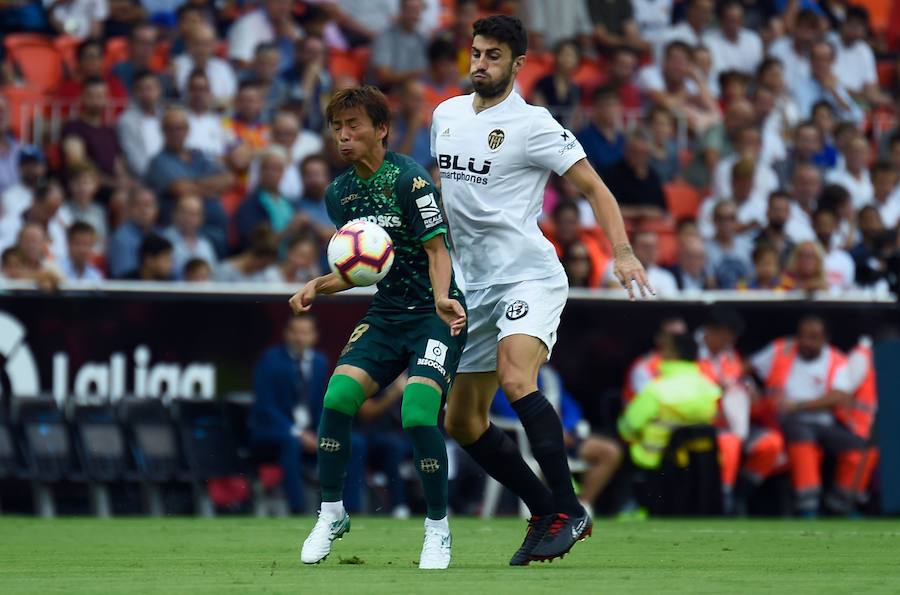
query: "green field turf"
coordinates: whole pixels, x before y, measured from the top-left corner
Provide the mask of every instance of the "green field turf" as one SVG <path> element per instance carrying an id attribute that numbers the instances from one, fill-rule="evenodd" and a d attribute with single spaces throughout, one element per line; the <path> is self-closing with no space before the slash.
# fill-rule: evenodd
<path id="1" fill-rule="evenodd" d="M 336 544 L 331 556 L 321 565 L 309 567 L 299 564 L 298 547 L 312 523 L 312 519 L 77 519 L 42 520 L 0 517 L 0 593 L 153 593 L 337 593 L 355 595 L 374 593 L 492 593 L 790 593 L 900 593 L 900 523 L 893 521 L 736 521 L 692 520 L 619 523 L 599 519 L 592 539 L 578 545 L 566 560 L 523 568 L 508 568 L 508 559 L 521 540 L 524 524 L 512 518 L 487 522 L 474 519 L 454 519 L 454 561 L 450 571 L 419 572 L 415 565 L 422 539 L 421 522 L 357 516 L 348 537 Z"/>

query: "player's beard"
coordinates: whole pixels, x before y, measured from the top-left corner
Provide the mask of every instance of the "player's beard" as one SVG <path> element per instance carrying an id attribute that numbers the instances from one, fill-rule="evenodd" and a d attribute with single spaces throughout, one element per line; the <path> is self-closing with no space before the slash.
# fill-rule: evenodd
<path id="1" fill-rule="evenodd" d="M 477 81 L 471 78 L 474 90 L 481 97 L 485 99 L 492 99 L 498 97 L 504 93 L 508 87 L 513 76 L 511 67 L 504 78 L 498 79 L 495 83 L 488 80 Z"/>

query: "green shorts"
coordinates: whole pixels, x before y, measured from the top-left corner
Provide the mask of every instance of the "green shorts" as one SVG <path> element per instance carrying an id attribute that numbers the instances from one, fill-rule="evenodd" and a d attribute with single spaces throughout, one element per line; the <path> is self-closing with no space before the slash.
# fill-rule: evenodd
<path id="1" fill-rule="evenodd" d="M 351 365 L 365 370 L 381 388 L 391 384 L 405 369 L 410 377 L 419 376 L 434 380 L 440 388 L 445 399 L 454 378 L 466 340 L 466 329 L 455 337 L 451 336 L 449 326 L 432 311 L 419 314 L 387 315 L 369 312 L 355 327 L 338 360 L 336 365 Z"/>

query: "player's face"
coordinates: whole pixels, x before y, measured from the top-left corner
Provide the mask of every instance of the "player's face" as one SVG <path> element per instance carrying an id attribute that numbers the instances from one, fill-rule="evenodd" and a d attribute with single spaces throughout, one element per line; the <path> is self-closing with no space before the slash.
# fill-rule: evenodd
<path id="1" fill-rule="evenodd" d="M 473 40 L 470 57 L 470 79 L 477 94 L 484 98 L 493 98 L 504 94 L 511 85 L 514 78 L 524 63 L 525 56 L 513 57 L 509 45 L 490 38 L 478 35 Z"/>
<path id="2" fill-rule="evenodd" d="M 345 161 L 353 163 L 358 161 L 375 150 L 376 146 L 380 146 L 387 133 L 387 127 L 383 125 L 375 127 L 370 117 L 362 108 L 352 108 L 335 114 L 331 124 L 332 132 L 340 154 Z"/>

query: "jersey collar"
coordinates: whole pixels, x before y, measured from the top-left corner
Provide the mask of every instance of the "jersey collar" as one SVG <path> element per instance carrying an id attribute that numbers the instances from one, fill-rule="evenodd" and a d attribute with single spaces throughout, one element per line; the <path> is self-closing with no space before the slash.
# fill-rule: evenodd
<path id="1" fill-rule="evenodd" d="M 378 178 L 380 173 L 386 168 L 389 160 L 389 156 L 391 153 L 391 151 L 386 151 L 382 164 L 379 167 L 369 178 L 362 178 L 355 169 L 351 166 L 352 172 L 353 170 L 353 175 L 358 182 L 364 185 L 368 185 L 374 180 Z"/>
<path id="2" fill-rule="evenodd" d="M 483 114 L 495 111 L 497 111 L 506 105 L 510 103 L 514 96 L 519 97 L 518 93 L 514 89 L 510 93 L 503 101 L 480 112 L 476 112 L 474 105 L 475 93 L 470 94 L 471 100 L 469 103 L 469 107 L 473 115 L 477 116 Z"/>

